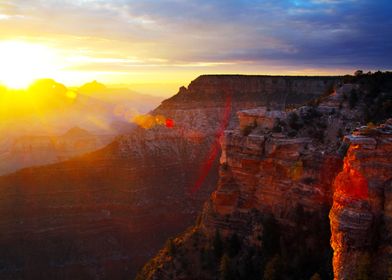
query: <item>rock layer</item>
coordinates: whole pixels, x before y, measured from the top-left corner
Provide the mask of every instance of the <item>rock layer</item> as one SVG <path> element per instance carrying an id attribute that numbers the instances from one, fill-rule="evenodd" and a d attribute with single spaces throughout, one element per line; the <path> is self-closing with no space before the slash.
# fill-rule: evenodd
<path id="1" fill-rule="evenodd" d="M 304 106 L 292 111 L 279 112 L 276 108 L 262 108 L 240 111 L 238 126 L 234 129 L 226 130 L 222 142 L 222 152 L 218 185 L 204 206 L 202 214 L 195 225 L 183 234 L 169 241 L 157 255 L 147 263 L 138 275 L 140 279 L 305 279 L 315 278 L 331 279 L 333 269 L 336 279 L 388 279 L 390 263 L 390 211 L 391 163 L 389 158 L 391 153 L 391 121 L 377 128 L 363 127 L 341 140 L 344 134 L 349 134 L 369 117 L 368 104 L 392 93 L 392 87 L 379 83 L 377 87 L 386 91 L 375 93 L 371 74 L 363 84 L 346 84 L 331 94 L 318 99 L 309 106 Z M 376 120 L 386 115 L 384 111 L 379 115 L 372 115 Z M 334 250 L 333 267 L 330 240 Z M 378 103 L 388 108 L 388 101 Z M 375 74 L 377 82 L 383 81 Z"/>
<path id="2" fill-rule="evenodd" d="M 350 146 L 344 161 L 344 167 L 334 181 L 334 186 L 333 206 L 330 213 L 332 235 L 331 244 L 334 251 L 333 263 L 335 279 L 371 279 L 389 279 L 391 271 L 388 271 L 391 261 L 392 244 L 390 239 L 391 235 L 390 206 L 390 198 L 392 162 L 391 156 L 392 148 L 392 120 L 377 128 L 363 127 L 344 139 Z"/>
<path id="3" fill-rule="evenodd" d="M 30 168 L 0 178 L 0 249 L 0 277 L 5 278 L 23 278 L 24 274 L 35 278 L 82 278 L 119 279 L 134 275 L 138 267 L 150 257 L 168 237 L 180 232 L 193 223 L 197 213 L 217 182 L 217 169 L 220 152 L 219 139 L 227 125 L 230 129 L 236 125 L 235 111 L 263 105 L 282 107 L 292 103 L 303 104 L 313 97 L 323 95 L 339 78 L 329 77 L 201 76 L 173 97 L 163 102 L 151 115 L 172 119 L 174 126 L 168 127 L 159 125 L 147 130 L 138 127 L 131 134 L 122 136 L 102 150 L 62 163 L 36 168 Z M 243 192 L 238 197 L 239 208 L 244 209 L 253 202 Z M 281 146 L 294 145 L 280 142 L 277 138 L 271 144 L 276 146 L 274 154 L 279 155 Z M 296 160 L 292 159 L 281 167 L 288 171 Z M 252 158 L 244 154 L 247 166 L 252 167 Z M 260 194 L 254 199 L 262 199 L 268 195 Z"/>
<path id="4" fill-rule="evenodd" d="M 329 245 L 326 215 L 326 211 L 331 205 L 331 188 L 332 180 L 341 168 L 341 159 L 339 155 L 328 151 L 317 138 L 306 136 L 307 129 L 303 128 L 297 137 L 290 137 L 288 131 L 273 132 L 273 128 L 288 118 L 286 112 L 270 111 L 265 107 L 237 112 L 240 126 L 233 130 L 226 130 L 221 143 L 222 151 L 220 162 L 219 181 L 215 190 L 205 205 L 199 223 L 191 230 L 173 241 L 178 249 L 176 255 L 168 257 L 168 248 L 161 251 L 141 272 L 140 279 L 170 279 L 171 275 L 176 275 L 176 279 L 215 279 L 220 276 L 214 268 L 206 268 L 202 261 L 197 260 L 197 254 L 207 251 L 217 231 L 228 244 L 235 235 L 240 241 L 242 249 L 230 261 L 238 264 L 239 269 L 232 272 L 236 279 L 255 279 L 262 276 L 260 270 L 275 253 L 284 259 L 298 258 L 297 270 L 304 269 L 303 273 L 297 272 L 298 277 L 307 277 L 309 272 L 321 265 L 323 257 L 328 255 Z M 253 258 L 252 262 L 261 262 L 250 270 L 255 274 L 247 274 L 241 268 L 247 258 Z M 192 264 L 192 268 L 178 267 L 177 262 L 182 262 Z M 216 267 L 221 262 L 218 258 L 210 261 Z M 202 236 L 203 241 L 196 244 L 196 236 Z M 249 251 L 257 251 L 255 258 L 249 256 Z M 319 119 L 326 119 L 329 115 L 320 113 Z M 272 235 L 271 228 L 276 222 L 276 231 Z M 314 238 L 315 231 L 320 235 L 320 239 Z M 294 254 L 294 247 L 301 251 Z M 270 238 L 265 237 L 276 234 Z M 307 108 L 301 108 L 305 112 Z M 266 249 L 272 245 L 272 249 Z"/>

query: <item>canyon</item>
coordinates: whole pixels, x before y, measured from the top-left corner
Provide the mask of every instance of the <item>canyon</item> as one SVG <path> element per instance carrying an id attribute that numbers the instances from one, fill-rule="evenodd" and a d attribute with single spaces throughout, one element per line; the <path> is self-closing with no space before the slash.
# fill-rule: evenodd
<path id="1" fill-rule="evenodd" d="M 59 162 L 102 148 L 114 140 L 116 136 L 128 133 L 136 126 L 131 120 L 135 115 L 148 112 L 156 107 L 161 102 L 162 98 L 140 94 L 125 88 L 111 88 L 95 81 L 84 85 L 79 88 L 70 88 L 51 79 L 41 79 L 32 84 L 29 88 L 22 90 L 4 89 L 0 94 L 0 175 L 10 173 L 22 168 Z"/>
<path id="2" fill-rule="evenodd" d="M 180 235 L 169 239 L 159 253 L 147 263 L 139 273 L 137 279 L 385 279 L 391 278 L 390 261 L 390 201 L 392 130 L 391 105 L 392 90 L 390 73 L 377 73 L 346 80 L 333 92 L 294 110 L 280 110 L 262 107 L 238 111 L 238 125 L 225 131 L 221 141 L 222 150 L 217 187 L 205 203 L 201 214 L 195 223 Z M 371 121 L 379 121 L 381 125 L 376 125 Z"/>
<path id="3" fill-rule="evenodd" d="M 65 133 L 61 135 L 27 135 L 16 137 L 8 147 L 3 147 L 3 151 L 0 155 L 0 175 L 4 175 L 13 171 L 27 167 L 54 163 L 64 161 L 83 154 L 97 150 L 104 147 L 114 140 L 115 135 L 97 135 L 78 127 L 73 127 Z"/>
<path id="4" fill-rule="evenodd" d="M 61 279 L 113 279 L 132 278 L 140 266 L 155 254 L 167 238 L 178 234 L 193 224 L 204 202 L 215 189 L 220 175 L 218 190 L 213 195 L 216 206 L 210 203 L 210 211 L 216 211 L 217 217 L 212 218 L 204 212 L 200 218 L 210 229 L 219 225 L 236 228 L 243 224 L 243 232 L 251 230 L 246 222 L 252 217 L 243 218 L 261 201 L 265 200 L 267 208 L 279 213 L 279 218 L 290 227 L 289 216 L 290 198 L 293 202 L 304 193 L 309 195 L 303 206 L 308 211 L 318 212 L 324 205 L 324 198 L 328 196 L 327 181 L 319 184 L 316 192 L 298 179 L 295 187 L 291 189 L 289 199 L 279 198 L 283 205 L 275 207 L 272 200 L 279 194 L 267 190 L 253 197 L 255 174 L 246 178 L 259 163 L 256 158 L 262 151 L 257 150 L 259 143 L 268 143 L 271 160 L 263 162 L 268 169 L 290 173 L 282 179 L 275 179 L 267 176 L 263 179 L 278 186 L 299 175 L 290 166 L 297 163 L 299 170 L 304 168 L 312 180 L 323 181 L 318 172 L 322 168 L 333 174 L 336 168 L 330 169 L 328 164 L 336 159 L 332 156 L 321 157 L 305 151 L 316 148 L 309 144 L 305 136 L 299 140 L 286 139 L 282 137 L 263 139 L 258 135 L 245 142 L 250 146 L 243 153 L 246 171 L 238 167 L 238 160 L 226 153 L 228 170 L 218 169 L 221 152 L 220 140 L 226 129 L 233 130 L 240 124 L 235 114 L 242 110 L 250 110 L 262 106 L 274 116 L 273 112 L 303 105 L 312 100 L 328 95 L 333 89 L 341 84 L 341 77 L 305 77 L 218 75 L 205 75 L 197 78 L 187 88 L 182 87 L 177 94 L 166 100 L 151 113 L 155 122 L 147 128 L 137 127 L 130 133 L 118 137 L 111 143 L 100 150 L 59 163 L 44 166 L 28 168 L 0 177 L 0 277 L 6 279 L 17 279 L 26 277 L 32 279 L 52 278 Z M 227 145 L 241 150 L 242 140 L 234 133 L 231 139 L 228 135 Z M 241 191 L 231 176 L 243 178 L 246 190 Z M 290 151 L 290 158 L 282 160 L 282 164 L 275 165 L 273 159 L 285 156 L 281 152 Z M 317 166 L 307 167 L 307 161 L 316 160 Z M 225 222 L 223 215 L 232 217 L 232 223 Z M 300 156 L 294 151 L 302 148 L 305 154 Z M 288 186 L 282 186 L 281 193 L 287 193 Z M 229 229 L 222 228 L 222 234 L 229 234 Z M 254 111 L 246 112 L 251 120 Z M 168 126 L 157 119 L 170 121 Z M 313 203 L 314 198 L 321 199 L 317 204 Z M 332 177 L 325 173 L 326 181 Z M 240 205 L 238 209 L 232 203 Z"/>

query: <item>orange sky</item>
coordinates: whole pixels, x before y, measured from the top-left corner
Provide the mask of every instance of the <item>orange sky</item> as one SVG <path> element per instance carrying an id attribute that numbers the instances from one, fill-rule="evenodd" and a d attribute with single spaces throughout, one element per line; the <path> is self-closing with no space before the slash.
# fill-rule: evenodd
<path id="1" fill-rule="evenodd" d="M 12 0 L 0 0 L 0 83 L 13 88 L 23 88 L 37 78 L 52 78 L 69 86 L 78 86 L 94 79 L 109 85 L 126 86 L 143 93 L 168 96 L 174 94 L 180 86 L 187 85 L 200 74 L 235 74 L 321 75 L 353 73 L 356 69 L 375 70 L 388 68 L 384 59 L 379 59 L 370 51 L 379 52 L 377 48 L 362 50 L 356 25 L 343 18 L 338 21 L 332 21 L 342 11 L 351 12 L 349 4 L 345 6 L 338 1 L 259 1 L 246 4 L 239 1 L 230 1 L 224 5 L 219 1 L 204 1 L 160 0 L 154 1 L 116 0 L 107 1 L 97 0 L 39 0 L 20 1 Z M 344 49 L 349 40 L 353 40 L 355 48 Z M 368 30 L 374 38 L 375 31 Z M 369 52 L 369 56 L 364 55 L 365 50 Z M 352 14 L 350 19 L 358 15 Z"/>
<path id="2" fill-rule="evenodd" d="M 56 46 L 49 39 L 11 38 L 0 42 L 0 83 L 12 88 L 24 88 L 37 79 L 50 77 L 69 86 L 79 86 L 89 81 L 96 80 L 112 86 L 127 87 L 140 92 L 155 95 L 169 96 L 175 93 L 181 85 L 186 85 L 198 76 L 204 74 L 234 73 L 292 75 L 300 74 L 318 75 L 343 73 L 339 70 L 333 71 L 329 70 L 325 71 L 318 69 L 289 69 L 277 66 L 264 68 L 258 65 L 230 62 L 209 62 L 175 63 L 158 58 L 130 57 L 126 47 L 113 50 L 106 54 L 107 44 L 116 44 L 112 41 L 108 42 L 103 41 L 101 47 L 94 42 L 87 45 L 86 50 Z M 81 38 L 64 38 L 55 40 L 63 42 L 65 46 L 74 40 L 78 41 Z"/>

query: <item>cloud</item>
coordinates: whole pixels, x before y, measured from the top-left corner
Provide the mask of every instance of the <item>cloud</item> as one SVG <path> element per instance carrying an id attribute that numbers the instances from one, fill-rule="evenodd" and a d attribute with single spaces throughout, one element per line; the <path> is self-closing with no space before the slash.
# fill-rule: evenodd
<path id="1" fill-rule="evenodd" d="M 14 1 L 6 1 L 0 5 L 0 35 L 4 38 L 12 36 L 28 36 L 38 38 L 50 38 L 54 36 L 62 38 L 51 42 L 65 48 L 83 50 L 100 57 L 108 57 L 114 61 L 98 61 L 103 68 L 108 64 L 113 64 L 130 57 L 145 61 L 151 58 L 164 61 L 160 63 L 145 62 L 145 65 L 165 65 L 203 65 L 209 68 L 209 64 L 224 63 L 242 65 L 249 64 L 330 68 L 371 68 L 392 69 L 392 63 L 392 3 L 387 0 L 370 1 L 366 0 L 287 0 L 283 1 L 267 0 L 139 0 L 114 0 L 110 1 L 90 0 L 73 0 L 57 1 L 31 0 L 18 3 Z M 120 63 L 119 69 L 127 69 L 134 64 Z M 88 68 L 95 63 L 88 62 L 85 67 Z"/>

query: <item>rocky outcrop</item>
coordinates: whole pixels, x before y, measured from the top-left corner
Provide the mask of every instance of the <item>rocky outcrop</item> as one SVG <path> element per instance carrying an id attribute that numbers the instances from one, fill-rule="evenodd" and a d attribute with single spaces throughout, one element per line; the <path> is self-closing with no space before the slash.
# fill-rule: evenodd
<path id="1" fill-rule="evenodd" d="M 243 109 L 251 109 L 261 105 L 273 107 L 283 107 L 290 103 L 303 104 L 311 97 L 323 95 L 339 78 L 315 77 L 201 76 L 173 97 L 163 102 L 146 120 L 152 120 L 147 129 L 137 128 L 132 133 L 120 137 L 104 149 L 66 162 L 37 168 L 30 168 L 0 178 L 0 246 L 0 262 L 3 268 L 0 272 L 2 278 L 20 278 L 27 274 L 40 278 L 57 278 L 60 274 L 72 278 L 118 279 L 134 275 L 139 266 L 154 254 L 167 238 L 180 232 L 192 224 L 203 204 L 216 186 L 220 153 L 219 140 L 226 128 L 234 128 L 237 124 L 236 112 Z M 226 209 L 217 203 L 218 211 L 244 211 L 259 200 L 270 199 L 267 188 L 264 193 L 254 191 L 252 183 L 243 178 L 249 189 L 233 195 L 234 204 Z M 258 157 L 276 157 L 298 145 L 305 145 L 306 139 L 299 143 L 294 143 L 289 139 L 270 135 L 265 140 L 268 156 L 262 151 L 253 150 L 256 144 L 247 148 Z M 252 168 L 257 163 L 276 168 L 282 168 L 291 174 L 292 165 L 302 159 L 300 155 L 279 165 L 253 158 L 245 152 L 243 162 L 245 168 Z M 223 193 L 229 186 L 222 183 L 221 191 L 215 194 L 227 200 Z M 283 219 L 288 219 L 285 205 L 280 211 Z M 291 196 L 302 188 L 299 180 Z M 241 178 L 240 170 L 233 166 L 233 173 Z M 210 219 L 210 224 L 218 223 L 219 219 Z M 162 120 L 170 120 L 170 125 L 166 125 Z M 234 143 L 234 135 L 232 149 L 239 149 Z M 322 196 L 314 192 L 311 196 Z"/>
<path id="2" fill-rule="evenodd" d="M 324 261 L 330 254 L 327 212 L 331 204 L 331 185 L 333 179 L 340 169 L 342 159 L 338 154 L 327 150 L 318 138 L 307 136 L 309 127 L 304 127 L 297 131 L 297 137 L 289 136 L 292 129 L 282 123 L 288 123 L 286 112 L 268 111 L 266 107 L 238 112 L 240 127 L 232 130 L 226 130 L 221 143 L 223 152 L 220 161 L 219 181 L 216 189 L 206 203 L 198 224 L 183 235 L 172 241 L 176 249 L 175 254 L 170 255 L 168 246 L 146 265 L 139 275 L 141 279 L 170 279 L 174 274 L 176 279 L 217 279 L 220 274 L 219 268 L 222 262 L 222 254 L 218 254 L 214 246 L 215 234 L 219 232 L 226 251 L 232 264 L 236 263 L 237 268 L 230 271 L 235 279 L 260 279 L 269 263 L 275 256 L 285 265 L 281 268 L 282 274 L 276 279 L 283 279 L 295 271 L 289 279 L 298 279 L 310 276 L 317 271 L 328 278 L 328 262 Z M 232 242 L 236 239 L 240 240 L 236 253 L 231 253 Z M 326 120 L 329 116 L 319 113 L 318 120 Z M 209 259 L 210 267 L 205 264 L 205 258 Z M 275 128 L 280 127 L 280 132 L 274 132 Z M 305 107 L 298 112 L 307 112 Z M 192 267 L 184 265 L 192 262 Z M 320 238 L 315 237 L 316 231 Z"/>
<path id="3" fill-rule="evenodd" d="M 392 147 L 392 118 L 387 123 L 378 127 L 363 127 L 354 132 L 352 136 L 346 136 L 345 141 L 349 147 L 347 154 L 344 160 L 344 168 L 335 179 L 333 187 L 334 189 L 333 204 L 330 214 L 331 227 L 332 233 L 331 244 L 334 251 L 333 263 L 335 279 L 390 279 L 391 255 L 392 251 L 390 209 L 391 200 L 392 161 L 391 157 Z"/>
<path id="4" fill-rule="evenodd" d="M 265 107 L 238 112 L 239 121 L 237 127 L 225 131 L 222 141 L 222 153 L 217 187 L 205 204 L 201 215 L 194 226 L 181 235 L 169 241 L 161 251 L 147 263 L 138 275 L 140 279 L 306 279 L 314 278 L 331 279 L 335 271 L 335 279 L 386 279 L 390 252 L 389 215 L 390 162 L 390 123 L 375 129 L 365 127 L 342 139 L 369 118 L 366 104 L 373 103 L 373 99 L 390 95 L 392 88 L 379 84 L 385 92 L 378 95 L 367 88 L 367 84 L 344 84 L 334 92 L 298 109 L 282 111 Z M 332 250 L 330 246 L 331 231 L 332 229 L 332 247 L 335 251 L 332 270 Z M 361 278 L 354 277 L 359 270 Z M 374 278 L 366 278 L 370 274 Z"/>

